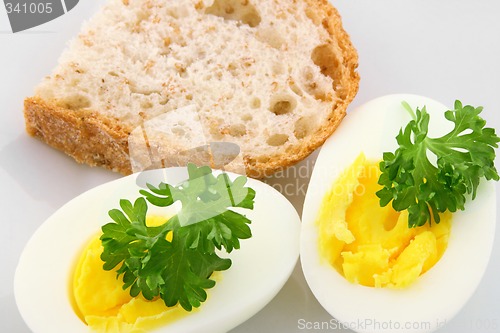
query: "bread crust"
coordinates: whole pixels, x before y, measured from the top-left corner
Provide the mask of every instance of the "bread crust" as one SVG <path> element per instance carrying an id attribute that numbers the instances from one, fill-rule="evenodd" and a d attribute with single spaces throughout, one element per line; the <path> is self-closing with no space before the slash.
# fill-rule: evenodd
<path id="1" fill-rule="evenodd" d="M 85 163 L 92 166 L 100 166 L 126 175 L 133 172 L 129 156 L 128 137 L 133 129 L 120 125 L 119 121 L 102 116 L 97 110 L 77 109 L 69 109 L 58 105 L 57 101 L 47 101 L 36 96 L 25 99 L 24 112 L 27 132 L 31 135 L 64 152 L 80 163 Z M 261 158 L 247 155 L 243 156 L 246 175 L 255 178 L 263 178 L 302 160 L 323 144 L 326 139 L 333 133 L 346 114 L 347 107 L 358 91 L 359 76 L 356 71 L 358 64 L 358 55 L 342 25 L 341 18 L 337 10 L 326 0 L 304 0 L 307 4 L 309 17 L 318 25 L 322 25 L 329 33 L 336 45 L 342 52 L 342 63 L 332 63 L 331 67 L 323 70 L 334 72 L 334 82 L 338 98 L 325 123 L 314 133 L 303 139 L 299 145 L 290 146 L 283 152 Z"/>
<path id="2" fill-rule="evenodd" d="M 55 101 L 45 101 L 37 97 L 31 97 L 24 100 L 24 113 L 27 133 L 74 158 L 77 162 L 87 164 L 91 166 L 100 166 L 124 174 L 131 174 L 131 168 L 128 156 L 128 136 L 130 130 L 119 125 L 120 123 L 104 117 L 98 113 L 86 110 L 72 110 L 58 106 Z"/>

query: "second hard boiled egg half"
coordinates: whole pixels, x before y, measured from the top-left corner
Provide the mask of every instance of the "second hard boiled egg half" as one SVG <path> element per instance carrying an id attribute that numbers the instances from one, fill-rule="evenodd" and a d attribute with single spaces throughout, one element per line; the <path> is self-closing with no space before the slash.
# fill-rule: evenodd
<path id="1" fill-rule="evenodd" d="M 458 312 L 474 292 L 484 273 L 490 257 L 496 220 L 495 187 L 490 181 L 481 183 L 475 200 L 466 202 L 466 210 L 452 214 L 433 230 L 405 231 L 404 211 L 400 214 L 376 207 L 375 189 L 370 189 L 366 181 L 376 181 L 377 163 L 385 152 L 393 152 L 397 149 L 396 135 L 412 119 L 401 103 L 406 101 L 413 109 L 425 107 L 430 115 L 429 136 L 437 137 L 450 131 L 454 126 L 444 118 L 444 112 L 449 109 L 443 104 L 422 96 L 397 94 L 381 97 L 367 103 L 350 112 L 333 135 L 327 140 L 321 149 L 313 171 L 304 203 L 301 232 L 301 263 L 307 283 L 322 306 L 341 323 L 357 332 L 432 332 L 441 327 Z M 371 191 L 375 207 L 362 204 L 350 205 L 364 194 L 361 190 Z M 320 237 L 325 232 L 337 236 L 333 240 Z M 361 218 L 367 220 L 363 223 L 345 221 L 347 216 L 355 221 Z M 376 228 L 377 220 L 390 221 Z M 321 219 L 328 219 L 331 223 L 320 223 Z M 404 246 L 390 243 L 399 240 Z M 404 257 L 395 269 L 399 257 Z M 390 233 L 395 234 L 392 239 L 387 238 Z M 378 215 L 388 214 L 387 219 Z"/>

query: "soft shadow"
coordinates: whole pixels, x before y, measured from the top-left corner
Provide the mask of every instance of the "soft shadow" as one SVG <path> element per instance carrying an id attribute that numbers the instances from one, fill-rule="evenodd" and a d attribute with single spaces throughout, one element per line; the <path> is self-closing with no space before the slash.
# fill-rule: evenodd
<path id="1" fill-rule="evenodd" d="M 254 316 L 228 333 L 265 332 L 310 332 L 314 331 L 305 328 L 312 325 L 327 325 L 330 329 L 337 323 L 322 307 L 310 291 L 302 272 L 300 264 L 298 262 L 290 278 L 273 300 Z M 335 332 L 353 332 L 338 325 L 335 329 Z"/>
<path id="2" fill-rule="evenodd" d="M 5 296 L 0 297 L 0 332 L 5 332 L 26 333 L 30 332 L 29 328 L 24 322 L 19 312 L 15 303 L 15 299 L 14 294 L 10 294 Z"/>
<path id="3" fill-rule="evenodd" d="M 319 148 L 308 157 L 302 161 L 284 170 L 278 172 L 264 179 L 263 181 L 277 190 L 289 200 L 295 208 L 300 216 L 302 215 L 302 211 L 305 198 L 310 179 L 319 151 Z"/>
<path id="4" fill-rule="evenodd" d="M 52 207 L 57 208 L 69 200 L 87 190 L 108 181 L 120 178 L 122 175 L 100 168 L 92 168 L 86 165 L 78 164 L 68 156 L 27 135 L 22 135 L 9 143 L 0 150 L 0 167 L 6 171 L 14 182 L 18 184 L 26 194 L 36 201 L 42 201 L 47 203 Z"/>

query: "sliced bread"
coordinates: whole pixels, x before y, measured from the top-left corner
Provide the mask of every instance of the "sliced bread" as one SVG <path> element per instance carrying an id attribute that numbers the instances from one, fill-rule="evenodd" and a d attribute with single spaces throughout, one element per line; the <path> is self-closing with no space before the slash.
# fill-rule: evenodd
<path id="1" fill-rule="evenodd" d="M 34 96 L 26 99 L 24 111 L 28 133 L 65 152 L 77 161 L 94 166 L 101 166 L 126 174 L 150 168 L 185 164 L 189 161 L 238 172 L 260 178 L 304 159 L 330 136 L 346 114 L 346 108 L 357 92 L 359 79 L 357 72 L 357 54 L 341 24 L 341 17 L 328 0 L 109 0 L 70 43 L 60 58 L 58 66 L 36 88 Z"/>

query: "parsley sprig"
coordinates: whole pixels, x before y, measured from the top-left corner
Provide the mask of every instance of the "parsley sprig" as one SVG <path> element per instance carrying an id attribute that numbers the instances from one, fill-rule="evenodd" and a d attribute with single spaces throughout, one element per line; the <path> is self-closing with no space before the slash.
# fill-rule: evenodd
<path id="1" fill-rule="evenodd" d="M 227 270 L 231 265 L 231 260 L 219 257 L 216 251 L 224 249 L 227 253 L 240 248 L 240 239 L 251 238 L 250 220 L 243 215 L 228 208 L 235 207 L 253 209 L 255 193 L 253 189 L 244 186 L 247 179 L 241 175 L 232 182 L 226 173 L 222 173 L 215 177 L 209 167 L 197 167 L 193 164 L 188 164 L 189 179 L 176 186 L 161 182 L 158 187 L 147 184 L 149 190 L 139 190 L 143 196 L 136 199 L 134 203 L 125 199 L 120 200 L 120 209 L 113 209 L 108 212 L 113 221 L 103 226 L 101 240 L 104 249 L 101 255 L 104 270 L 111 270 L 121 264 L 117 272 L 118 277 L 123 276 L 123 290 L 130 288 L 130 295 L 136 297 L 141 293 L 146 299 L 151 300 L 159 296 L 167 306 L 173 306 L 178 303 L 189 312 L 207 299 L 206 289 L 212 288 L 216 282 L 210 278 L 214 271 Z M 148 202 L 156 206 L 167 207 L 177 201 L 181 202 L 182 206 L 179 212 L 162 225 L 155 227 L 147 227 L 146 222 Z M 171 240 L 166 240 L 169 232 L 172 236 Z"/>
<path id="2" fill-rule="evenodd" d="M 387 152 L 383 154 L 383 160 L 380 164 L 381 175 L 378 182 L 383 188 L 377 192 L 381 206 L 385 206 L 391 202 L 394 209 L 398 211 L 409 210 L 408 227 L 422 226 L 433 219 L 438 224 L 440 219 L 438 214 L 447 210 L 451 212 L 464 209 L 467 194 L 475 198 L 480 179 L 498 180 L 499 176 L 494 165 L 495 149 L 500 141 L 493 128 L 485 127 L 486 121 L 479 116 L 483 107 L 464 106 L 457 99 L 453 110 L 449 110 L 444 113 L 445 118 L 453 123 L 454 127 L 450 132 L 439 138 L 428 137 L 428 127 L 430 116 L 425 107 L 416 109 L 416 115 L 407 103 L 402 103 L 413 115 L 413 119 L 401 130 L 396 138 L 399 145 L 395 153 Z M 429 160 L 429 155 L 436 158 L 434 163 Z"/>

